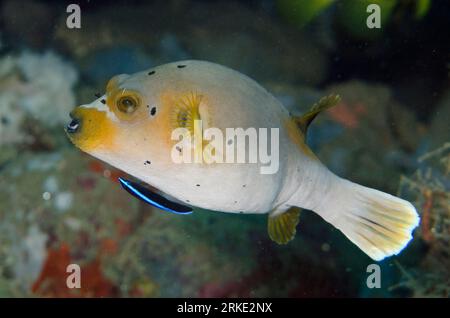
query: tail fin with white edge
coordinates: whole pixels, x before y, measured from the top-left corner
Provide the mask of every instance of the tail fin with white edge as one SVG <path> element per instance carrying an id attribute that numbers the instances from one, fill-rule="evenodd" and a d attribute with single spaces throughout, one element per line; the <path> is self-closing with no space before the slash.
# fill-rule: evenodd
<path id="1" fill-rule="evenodd" d="M 379 261 L 389 256 L 396 255 L 402 251 L 412 238 L 412 232 L 419 223 L 419 217 L 413 205 L 407 201 L 383 192 L 356 184 L 344 179 L 336 178 L 336 186 L 323 200 L 316 212 L 327 221 L 343 232 L 343 234 L 374 260 Z"/>

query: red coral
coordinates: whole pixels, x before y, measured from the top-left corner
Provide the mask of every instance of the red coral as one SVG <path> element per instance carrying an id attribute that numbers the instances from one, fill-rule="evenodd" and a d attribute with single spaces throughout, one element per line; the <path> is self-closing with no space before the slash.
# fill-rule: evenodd
<path id="1" fill-rule="evenodd" d="M 58 249 L 49 249 L 43 268 L 39 276 L 32 286 L 31 290 L 35 294 L 46 297 L 116 297 L 118 294 L 117 288 L 108 280 L 103 276 L 100 261 L 97 259 L 87 264 L 81 266 L 81 288 L 77 289 L 71 289 L 67 287 L 66 281 L 70 273 L 66 272 L 68 265 L 74 263 L 71 258 L 69 245 L 63 243 Z"/>
<path id="2" fill-rule="evenodd" d="M 133 226 L 128 222 L 120 218 L 117 218 L 115 221 L 116 229 L 119 237 L 122 238 L 127 236 L 130 235 L 133 229 Z"/>
<path id="3" fill-rule="evenodd" d="M 330 108 L 326 113 L 335 121 L 348 128 L 353 129 L 358 127 L 360 117 L 366 113 L 367 113 L 367 109 L 364 105 L 359 103 L 351 105 L 345 103 L 341 103 L 335 107 Z"/>
<path id="4" fill-rule="evenodd" d="M 102 253 L 112 255 L 116 254 L 118 251 L 118 242 L 115 240 L 111 238 L 106 238 L 101 241 L 100 249 L 100 253 Z"/>
<path id="5" fill-rule="evenodd" d="M 89 170 L 98 174 L 100 174 L 112 181 L 114 182 L 118 182 L 118 178 L 120 177 L 124 177 L 128 174 L 126 174 L 120 170 L 111 167 L 97 160 L 94 160 L 89 163 Z"/>

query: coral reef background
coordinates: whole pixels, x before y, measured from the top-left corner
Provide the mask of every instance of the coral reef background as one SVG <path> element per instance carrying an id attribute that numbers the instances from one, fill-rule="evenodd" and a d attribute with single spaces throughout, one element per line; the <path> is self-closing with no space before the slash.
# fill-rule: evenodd
<path id="1" fill-rule="evenodd" d="M 368 15 L 349 1 L 282 0 L 246 1 L 81 1 L 81 29 L 69 29 L 66 25 L 68 1 L 4 0 L 0 2 L 0 296 L 79 297 L 319 297 L 450 297 L 450 291 L 450 145 L 450 19 L 450 5 L 443 1 L 414 1 L 392 0 L 381 28 L 372 34 L 358 23 Z M 75 149 L 66 138 L 63 129 L 72 107 L 91 101 L 113 75 L 138 71 L 167 62 L 188 58 L 203 59 L 226 65 L 252 77 L 274 94 L 293 114 L 305 111 L 324 94 L 337 93 L 343 97 L 340 104 L 319 117 L 310 130 L 308 142 L 320 159 L 335 173 L 360 183 L 401 196 L 413 202 L 423 219 L 411 244 L 400 255 L 381 262 L 382 284 L 381 289 L 368 289 L 366 267 L 373 262 L 318 216 L 308 211 L 302 211 L 296 239 L 286 246 L 278 246 L 267 237 L 265 218 L 255 215 L 232 215 L 200 210 L 189 216 L 179 217 L 156 210 L 137 201 L 121 189 L 116 179 L 124 174 Z M 80 264 L 82 272 L 82 289 L 68 289 L 66 266 L 72 263 Z"/>

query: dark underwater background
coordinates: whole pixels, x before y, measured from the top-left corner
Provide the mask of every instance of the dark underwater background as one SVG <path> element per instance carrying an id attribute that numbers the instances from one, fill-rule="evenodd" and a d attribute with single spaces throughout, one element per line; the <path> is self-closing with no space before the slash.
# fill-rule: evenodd
<path id="1" fill-rule="evenodd" d="M 81 1 L 81 29 L 68 29 L 66 7 L 73 1 L 3 0 L 0 4 L 0 297 L 379 297 L 450 297 L 450 179 L 450 2 L 436 0 L 350 0 L 174 1 Z M 310 211 L 302 211 L 295 240 L 284 246 L 275 245 L 267 236 L 266 216 L 228 214 L 197 210 L 190 216 L 172 215 L 141 203 L 121 189 L 116 179 L 123 173 L 81 152 L 70 144 L 63 131 L 72 107 L 92 101 L 113 75 L 139 71 L 168 62 L 191 58 L 202 59 L 226 65 L 255 79 L 295 113 L 305 111 L 325 94 L 338 93 L 343 98 L 339 105 L 318 117 L 308 132 L 308 143 L 321 160 L 335 173 L 356 182 L 401 196 L 414 204 L 422 219 L 411 243 L 400 255 L 381 261 L 381 288 L 367 288 L 367 266 L 374 263 L 337 230 Z M 73 263 L 80 264 L 82 272 L 82 289 L 68 289 L 66 267 Z M 381 6 L 382 29 L 368 29 L 366 6 L 372 2 Z"/>

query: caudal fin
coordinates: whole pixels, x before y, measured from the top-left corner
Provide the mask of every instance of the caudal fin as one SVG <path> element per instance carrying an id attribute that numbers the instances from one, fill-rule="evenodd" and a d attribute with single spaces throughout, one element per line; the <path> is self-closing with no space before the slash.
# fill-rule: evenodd
<path id="1" fill-rule="evenodd" d="M 326 220 L 343 232 L 343 234 L 374 260 L 379 261 L 386 257 L 400 253 L 406 246 L 412 238 L 412 232 L 419 223 L 419 217 L 413 205 L 407 201 L 383 192 L 356 184 L 347 180 L 338 178 L 336 188 L 324 200 L 317 212 Z"/>

